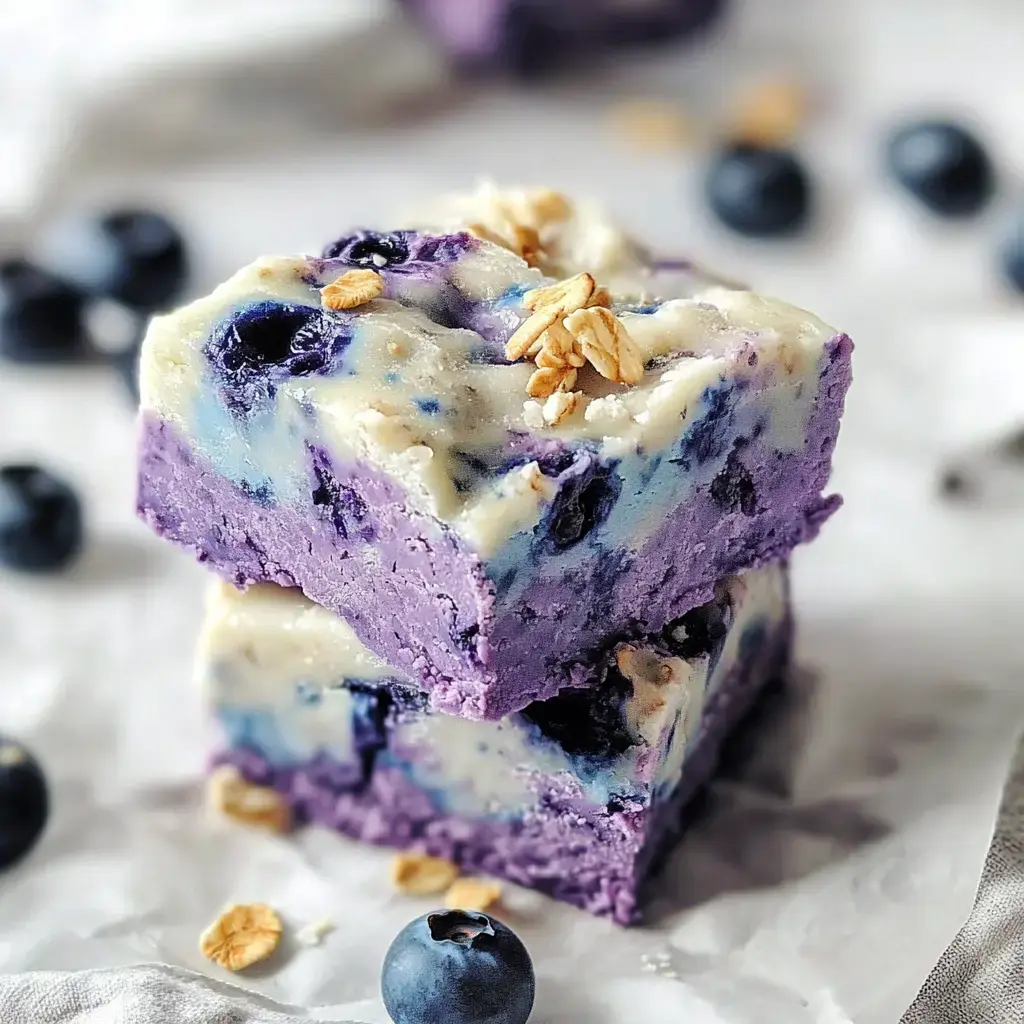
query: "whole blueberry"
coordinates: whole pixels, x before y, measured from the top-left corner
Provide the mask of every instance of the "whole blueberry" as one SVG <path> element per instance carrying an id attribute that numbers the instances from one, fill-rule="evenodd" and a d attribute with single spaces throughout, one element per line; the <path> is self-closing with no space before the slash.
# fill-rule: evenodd
<path id="1" fill-rule="evenodd" d="M 48 813 L 48 793 L 44 775 L 38 763 L 27 750 L 15 741 L 0 736 L 0 870 L 6 869 L 22 858 L 36 843 L 45 825 Z"/>
<path id="2" fill-rule="evenodd" d="M 1009 282 L 1018 290 L 1024 294 L 1024 210 L 1019 215 L 1008 236 L 1002 246 L 1001 257 L 1004 273 Z"/>
<path id="3" fill-rule="evenodd" d="M 28 572 L 58 570 L 71 562 L 80 551 L 83 531 L 81 506 L 77 494 L 66 482 L 35 465 L 7 465 L 0 468 L 0 564 L 9 568 Z"/>
<path id="4" fill-rule="evenodd" d="M 712 164 L 706 180 L 706 192 L 711 209 L 723 224 L 735 231 L 746 236 L 767 238 L 793 234 L 804 226 L 809 217 L 812 191 L 808 172 L 795 154 L 788 150 L 743 143 L 730 145 L 719 153 Z"/>
<path id="5" fill-rule="evenodd" d="M 43 263 L 87 293 L 115 299 L 137 309 L 156 310 L 165 307 L 181 294 L 187 279 L 188 261 L 185 243 L 178 229 L 162 214 L 142 209 L 119 209 L 105 214 L 79 217 L 59 222 L 44 236 L 40 246 L 40 258 Z"/>
<path id="6" fill-rule="evenodd" d="M 888 164 L 895 179 L 927 208 L 936 214 L 953 217 L 974 215 L 986 205 L 994 190 L 995 177 L 991 161 L 979 141 L 965 128 L 955 124 L 935 121 L 909 125 L 895 132 L 889 139 L 887 153 Z"/>
<path id="7" fill-rule="evenodd" d="M 525 1024 L 533 1007 L 535 984 L 532 962 L 524 945 L 512 930 L 489 915 L 473 911 L 443 910 L 424 915 L 407 925 L 395 938 L 385 956 L 381 979 L 384 1005 L 395 1024 Z"/>
<path id="8" fill-rule="evenodd" d="M 0 263 L 0 355 L 14 362 L 56 362 L 77 357 L 84 350 L 85 338 L 82 320 L 84 297 L 76 288 L 45 270 L 23 259 L 12 259 Z"/>

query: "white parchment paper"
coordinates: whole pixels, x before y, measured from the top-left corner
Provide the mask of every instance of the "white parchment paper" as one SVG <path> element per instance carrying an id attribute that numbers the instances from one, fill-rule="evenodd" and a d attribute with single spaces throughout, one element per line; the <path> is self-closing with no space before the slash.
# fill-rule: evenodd
<path id="1" fill-rule="evenodd" d="M 803 675 L 758 721 L 753 754 L 734 757 L 669 868 L 651 927 L 626 932 L 530 893 L 509 891 L 509 918 L 531 949 L 539 976 L 537 1023 L 886 1024 L 898 1018 L 970 909 L 1013 743 L 1022 723 L 1024 532 L 1013 509 L 951 510 L 933 497 L 936 468 L 951 449 L 1021 417 L 1024 312 L 999 293 L 989 262 L 996 217 L 956 232 L 928 224 L 888 191 L 875 163 L 880 133 L 889 121 L 940 92 L 984 109 L 992 134 L 1011 149 L 1023 64 L 1005 65 L 986 82 L 982 63 L 964 70 L 964 53 L 999 47 L 1014 17 L 1024 38 L 1024 14 L 1000 1 L 866 4 L 835 53 L 829 112 L 809 133 L 806 145 L 821 182 L 823 229 L 807 243 L 762 247 L 731 242 L 708 224 L 694 195 L 698 158 L 644 156 L 609 140 L 593 88 L 566 85 L 539 97 L 487 90 L 439 119 L 161 171 L 119 169 L 116 157 L 99 153 L 56 193 L 59 200 L 147 198 L 178 215 L 195 246 L 201 287 L 263 251 L 310 250 L 350 223 L 377 219 L 441 188 L 464 187 L 479 172 L 596 195 L 666 250 L 686 251 L 814 309 L 855 336 L 855 379 L 834 478 L 848 504 L 795 562 Z M 90 540 L 83 562 L 69 576 L 51 581 L 0 576 L 0 728 L 31 744 L 46 766 L 55 797 L 51 826 L 30 860 L 0 879 L 0 970 L 81 969 L 159 961 L 227 979 L 197 953 L 198 934 L 226 902 L 260 900 L 276 905 L 290 930 L 328 916 L 338 927 L 317 949 L 289 942 L 274 961 L 233 981 L 319 1018 L 386 1022 L 376 989 L 382 952 L 405 921 L 432 907 L 391 891 L 386 854 L 316 830 L 284 840 L 205 820 L 199 811 L 206 726 L 189 682 L 190 646 L 199 621 L 204 571 L 151 537 L 132 519 L 132 419 L 117 382 L 98 370 L 36 371 L 0 369 L 0 458 L 40 457 L 75 480 L 88 502 Z M 686 93 L 691 73 L 655 61 L 614 81 L 620 91 Z M 955 20 L 956 31 L 921 35 L 924 14 Z"/>

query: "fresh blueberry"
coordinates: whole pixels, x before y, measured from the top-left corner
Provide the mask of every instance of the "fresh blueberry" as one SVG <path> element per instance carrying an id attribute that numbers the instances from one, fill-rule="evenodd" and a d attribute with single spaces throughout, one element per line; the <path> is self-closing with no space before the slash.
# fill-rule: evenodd
<path id="1" fill-rule="evenodd" d="M 795 154 L 787 150 L 743 143 L 730 145 L 717 156 L 707 177 L 706 190 L 711 209 L 724 225 L 745 236 L 769 238 L 792 234 L 800 230 L 808 220 L 811 203 L 811 182 L 807 171 Z"/>
<path id="2" fill-rule="evenodd" d="M 1008 280 L 1017 289 L 1024 294 L 1024 211 L 1019 216 L 1009 236 L 1005 241 L 1002 248 L 1001 256 L 1004 272 Z"/>
<path id="3" fill-rule="evenodd" d="M 9 868 L 27 854 L 36 843 L 44 828 L 48 814 L 48 793 L 44 775 L 38 763 L 27 750 L 15 741 L 0 737 L 0 871 Z"/>
<path id="4" fill-rule="evenodd" d="M 522 718 L 536 726 L 542 735 L 555 743 L 568 755 L 608 759 L 620 757 L 633 743 L 624 714 L 625 704 L 633 694 L 632 684 L 613 665 L 599 688 L 565 688 L 553 697 L 532 703 L 520 712 Z"/>
<path id="5" fill-rule="evenodd" d="M 99 216 L 80 217 L 57 223 L 43 239 L 40 248 L 40 261 L 89 294 L 115 299 L 137 309 L 152 310 L 163 308 L 181 294 L 187 279 L 188 261 L 184 241 L 179 231 L 168 219 L 158 213 L 139 209 L 122 209 Z"/>
<path id="6" fill-rule="evenodd" d="M 85 343 L 82 315 L 84 300 L 80 292 L 63 280 L 22 259 L 13 259 L 0 263 L 0 355 L 12 361 L 23 362 L 54 362 L 75 358 L 83 352 Z"/>
<path id="7" fill-rule="evenodd" d="M 991 162 L 985 150 L 975 136 L 958 124 L 940 122 L 925 122 L 901 128 L 889 140 L 887 154 L 890 170 L 898 182 L 935 214 L 953 217 L 974 215 L 986 205 L 994 191 L 995 177 Z"/>
<path id="8" fill-rule="evenodd" d="M 526 1024 L 534 1002 L 535 982 L 531 959 L 523 943 L 511 929 L 489 915 L 473 911 L 451 910 L 431 912 L 411 922 L 398 934 L 385 955 L 381 978 L 383 1002 L 394 1024 Z"/>
<path id="9" fill-rule="evenodd" d="M 81 506 L 77 494 L 67 483 L 39 467 L 32 465 L 8 465 L 0 468 L 0 563 L 9 568 L 30 572 L 61 569 L 80 552 L 83 532 Z"/>
<path id="10" fill-rule="evenodd" d="M 566 549 L 581 541 L 606 519 L 618 498 L 621 482 L 613 465 L 603 465 L 590 458 L 580 458 L 563 476 L 559 490 L 547 513 L 543 526 L 550 545 L 559 550 Z"/>
<path id="11" fill-rule="evenodd" d="M 416 232 L 406 231 L 383 233 L 366 230 L 340 239 L 327 246 L 324 251 L 324 257 L 328 259 L 340 258 L 355 266 L 379 269 L 399 265 L 408 261 L 411 257 L 410 244 Z"/>

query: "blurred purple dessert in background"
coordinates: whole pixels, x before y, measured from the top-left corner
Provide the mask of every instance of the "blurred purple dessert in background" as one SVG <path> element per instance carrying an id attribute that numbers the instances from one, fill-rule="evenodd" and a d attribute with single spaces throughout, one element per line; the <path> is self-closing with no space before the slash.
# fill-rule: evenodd
<path id="1" fill-rule="evenodd" d="M 458 63 L 472 68 L 497 68 L 523 74 L 551 71 L 572 62 L 583 54 L 610 50 L 619 46 L 672 41 L 708 24 L 726 7 L 725 0 L 517 0 L 401 0 L 412 13 Z"/>

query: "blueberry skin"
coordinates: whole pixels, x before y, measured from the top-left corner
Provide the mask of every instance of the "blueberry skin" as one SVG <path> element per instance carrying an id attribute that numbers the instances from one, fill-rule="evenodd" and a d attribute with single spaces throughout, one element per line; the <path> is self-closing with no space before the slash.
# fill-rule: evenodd
<path id="1" fill-rule="evenodd" d="M 28 572 L 54 571 L 65 567 L 80 553 L 83 533 L 81 503 L 75 491 L 63 480 L 35 465 L 8 465 L 0 468 L 0 564 L 11 569 Z"/>
<path id="2" fill-rule="evenodd" d="M 897 181 L 933 213 L 949 217 L 964 217 L 974 215 L 984 208 L 994 192 L 995 174 L 989 157 L 979 141 L 964 128 L 956 124 L 940 122 L 925 122 L 905 127 L 894 133 L 888 141 L 887 159 L 890 170 Z"/>
<path id="3" fill-rule="evenodd" d="M 738 233 L 749 237 L 770 238 L 794 234 L 804 227 L 809 218 L 812 188 L 808 172 L 795 154 L 788 150 L 747 144 L 734 144 L 725 148 L 714 161 L 707 176 L 706 193 L 711 209 L 723 224 Z"/>
<path id="4" fill-rule="evenodd" d="M 85 333 L 83 323 L 84 296 L 67 282 L 23 259 L 14 259 L 0 263 L 0 355 L 13 362 L 30 363 L 59 362 L 77 359 L 85 349 Z"/>
<path id="5" fill-rule="evenodd" d="M 1003 244 L 1000 256 L 1004 274 L 1011 285 L 1024 295 L 1024 212 L 1021 212 L 1010 234 Z"/>
<path id="6" fill-rule="evenodd" d="M 549 552 L 558 552 L 573 547 L 589 535 L 606 520 L 618 499 L 621 489 L 621 480 L 616 471 L 616 463 L 603 464 L 591 456 L 582 456 L 559 478 L 559 490 L 537 529 L 542 537 L 540 547 Z"/>
<path id="7" fill-rule="evenodd" d="M 526 1024 L 534 1003 L 535 981 L 531 959 L 523 943 L 514 932 L 493 917 L 475 911 L 439 910 L 415 919 L 400 932 L 386 952 L 380 981 L 384 1005 L 395 1024 Z"/>
<path id="8" fill-rule="evenodd" d="M 176 227 L 164 215 L 144 209 L 118 209 L 102 215 L 70 219 L 54 226 L 44 239 L 40 249 L 41 260 L 50 268 L 89 294 L 113 298 L 136 309 L 150 311 L 164 308 L 182 294 L 188 275 L 188 257 L 184 240 Z"/>
<path id="9" fill-rule="evenodd" d="M 0 736 L 0 870 L 5 870 L 24 857 L 36 843 L 45 827 L 49 805 L 48 792 L 43 772 L 35 758 L 16 742 Z"/>

